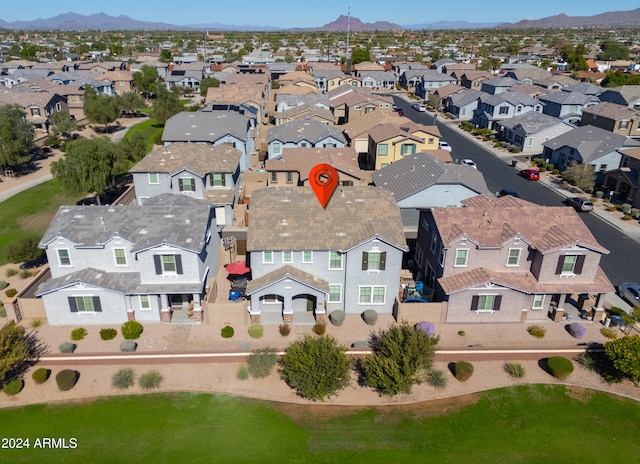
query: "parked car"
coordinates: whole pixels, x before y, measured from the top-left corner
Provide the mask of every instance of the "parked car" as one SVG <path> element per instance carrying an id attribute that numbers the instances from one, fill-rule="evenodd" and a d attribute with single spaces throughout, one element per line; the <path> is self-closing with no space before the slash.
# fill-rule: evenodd
<path id="1" fill-rule="evenodd" d="M 460 164 L 472 167 L 472 168 L 477 169 L 477 165 L 476 164 L 473 160 L 469 159 L 463 159 L 459 161 L 459 165 Z"/>
<path id="2" fill-rule="evenodd" d="M 628 282 L 624 282 L 619 285 L 618 289 L 618 293 L 620 297 L 624 299 L 628 302 L 634 307 L 640 305 L 640 284 Z"/>
<path id="3" fill-rule="evenodd" d="M 422 104 L 417 103 L 413 103 L 415 104 L 412 104 L 412 108 L 417 111 L 422 112 L 426 112 L 426 106 Z"/>
<path id="4" fill-rule="evenodd" d="M 536 181 L 540 179 L 540 174 L 538 170 L 534 169 L 524 169 L 519 172 L 519 175 L 524 178 L 528 180 Z"/>
<path id="5" fill-rule="evenodd" d="M 587 198 L 583 197 L 571 197 L 566 199 L 566 203 L 571 206 L 575 209 L 580 212 L 588 212 L 593 210 L 594 206 L 592 202 Z"/>
<path id="6" fill-rule="evenodd" d="M 501 197 L 509 195 L 518 198 L 520 198 L 520 196 L 516 191 L 509 189 L 503 189 L 496 193 L 497 198 L 498 197 Z"/>
<path id="7" fill-rule="evenodd" d="M 439 149 L 445 150 L 449 152 L 452 152 L 452 148 L 448 143 L 444 141 L 440 141 L 439 144 Z M 475 166 L 475 163 L 474 164 Z"/>

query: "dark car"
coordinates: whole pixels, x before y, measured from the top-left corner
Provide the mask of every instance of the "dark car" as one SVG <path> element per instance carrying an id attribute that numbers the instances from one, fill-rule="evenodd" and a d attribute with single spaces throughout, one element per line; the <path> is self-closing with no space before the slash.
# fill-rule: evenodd
<path id="1" fill-rule="evenodd" d="M 497 198 L 498 197 L 501 197 L 509 195 L 518 198 L 520 198 L 520 196 L 516 191 L 509 189 L 503 189 L 496 193 Z"/>
<path id="2" fill-rule="evenodd" d="M 592 202 L 588 198 L 582 197 L 570 197 L 572 198 L 567 198 L 566 203 L 571 206 L 578 211 L 583 212 L 588 212 L 593 210 L 594 206 Z"/>
<path id="3" fill-rule="evenodd" d="M 540 174 L 538 170 L 534 169 L 525 169 L 520 171 L 519 175 L 524 178 L 528 180 L 536 181 L 540 179 Z"/>

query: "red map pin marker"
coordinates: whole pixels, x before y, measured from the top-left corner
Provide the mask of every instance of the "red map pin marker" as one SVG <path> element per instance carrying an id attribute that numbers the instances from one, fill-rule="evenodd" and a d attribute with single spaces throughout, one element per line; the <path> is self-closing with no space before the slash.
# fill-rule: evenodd
<path id="1" fill-rule="evenodd" d="M 330 164 L 318 164 L 311 169 L 309 176 L 309 181 L 314 192 L 322 207 L 325 208 L 335 189 L 338 184 L 339 178 L 338 172 Z"/>

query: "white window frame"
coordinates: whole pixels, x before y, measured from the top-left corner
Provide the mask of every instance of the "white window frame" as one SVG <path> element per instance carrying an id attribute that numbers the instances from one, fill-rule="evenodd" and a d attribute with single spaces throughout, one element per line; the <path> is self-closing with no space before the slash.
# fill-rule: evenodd
<path id="1" fill-rule="evenodd" d="M 273 251 L 263 251 L 262 254 L 262 263 L 265 264 L 273 264 L 274 262 L 274 260 Z M 266 258 L 268 257 L 269 259 Z"/>
<path id="2" fill-rule="evenodd" d="M 534 294 L 532 305 L 532 310 L 540 310 L 544 308 L 544 306 L 545 294 Z"/>
<path id="3" fill-rule="evenodd" d="M 113 248 L 115 266 L 120 267 L 127 267 L 128 265 L 127 252 L 125 248 Z M 123 253 L 124 263 L 118 263 L 118 259 L 119 257 L 117 253 L 118 251 L 122 251 Z"/>
<path id="4" fill-rule="evenodd" d="M 56 254 L 58 259 L 58 263 L 60 267 L 72 267 L 72 263 L 69 250 L 68 248 L 57 248 L 56 250 Z M 62 252 L 66 252 L 66 255 L 65 259 L 69 262 L 67 263 L 63 263 L 63 258 L 60 253 Z"/>
<path id="5" fill-rule="evenodd" d="M 477 312 L 494 312 L 495 302 L 495 297 L 499 295 L 495 294 L 480 294 L 478 299 L 478 306 L 476 309 Z M 491 303 L 491 308 L 489 309 L 486 308 L 487 298 L 488 298 L 490 297 L 492 298 Z M 483 299 L 485 299 L 484 303 L 485 303 L 484 308 L 481 308 L 481 299 L 485 298 Z"/>
<path id="6" fill-rule="evenodd" d="M 456 250 L 456 254 L 454 263 L 454 267 L 467 267 L 468 263 L 469 253 L 469 248 L 457 248 Z M 464 263 L 459 264 L 458 262 L 459 258 L 461 258 L 458 253 L 464 253 Z"/>
<path id="7" fill-rule="evenodd" d="M 151 301 L 149 295 L 139 295 L 139 309 L 142 310 L 151 310 Z"/>
<path id="8" fill-rule="evenodd" d="M 521 255 L 522 249 L 520 248 L 509 248 L 508 251 L 508 255 L 506 265 L 506 267 L 517 267 L 519 266 L 519 262 Z M 512 257 L 511 255 L 512 251 L 516 251 L 518 252 L 516 262 L 515 264 L 510 263 Z"/>
<path id="9" fill-rule="evenodd" d="M 159 184 L 159 173 L 155 172 L 156 173 L 148 173 L 148 178 L 150 186 L 151 185 L 155 185 Z M 155 179 L 154 181 L 154 177 L 155 175 Z"/>
<path id="10" fill-rule="evenodd" d="M 179 191 L 182 193 L 186 193 L 191 194 L 196 192 L 196 187 L 195 178 L 191 177 L 182 177 L 178 179 L 179 185 Z M 190 183 L 189 184 L 194 188 L 190 189 L 186 189 L 185 186 L 185 181 Z"/>
<path id="11" fill-rule="evenodd" d="M 444 267 L 446 250 L 443 244 L 440 244 L 439 257 L 438 256 L 439 263 L 441 267 Z"/>
<path id="12" fill-rule="evenodd" d="M 226 183 L 225 174 L 221 173 L 211 173 L 210 176 L 210 186 L 213 187 L 226 187 Z"/>
<path id="13" fill-rule="evenodd" d="M 386 301 L 386 286 L 382 285 L 359 285 L 358 300 L 358 305 L 384 305 Z M 383 295 L 382 302 L 374 302 L 375 298 L 375 289 L 382 289 Z M 362 290 L 366 288 L 370 289 L 369 296 L 369 301 L 362 301 Z"/>
<path id="14" fill-rule="evenodd" d="M 383 251 L 375 250 L 367 252 L 367 267 L 366 271 L 372 271 L 377 273 L 381 271 L 380 266 Z M 374 258 L 373 263 L 376 264 L 376 267 L 372 267 L 372 262 L 371 257 L 375 255 L 376 257 L 377 255 L 377 262 Z"/>
<path id="15" fill-rule="evenodd" d="M 328 303 L 341 303 L 342 301 L 342 284 L 329 284 L 329 288 Z M 337 299 L 332 299 L 332 294 L 335 295 L 335 292 L 332 292 L 331 289 L 333 287 L 337 287 L 338 289 L 337 293 L 338 295 Z"/>
<path id="16" fill-rule="evenodd" d="M 272 145 L 272 151 L 274 155 L 276 155 L 281 154 L 282 150 L 282 144 L 279 142 L 273 142 Z"/>
<path id="17" fill-rule="evenodd" d="M 140 205 L 142 206 L 146 200 L 148 200 L 149 197 L 140 197 L 138 198 L 139 204 Z"/>
<path id="18" fill-rule="evenodd" d="M 160 257 L 160 262 L 162 271 L 162 275 L 177 275 L 178 271 L 177 261 L 176 256 L 175 254 L 161 254 Z M 165 267 L 171 263 L 165 263 L 165 258 L 172 258 L 173 260 L 173 265 L 174 269 L 172 270 L 167 270 Z"/>
<path id="19" fill-rule="evenodd" d="M 75 299 L 77 313 L 96 313 L 95 308 L 93 301 L 94 295 L 72 295 L 71 297 Z M 87 304 L 87 298 L 91 302 L 90 305 L 93 310 L 80 310 L 79 300 L 82 301 L 82 306 L 86 308 Z"/>
<path id="20" fill-rule="evenodd" d="M 282 263 L 293 263 L 293 252 L 291 251 L 282 251 Z M 288 258 L 287 256 L 288 254 Z"/>
<path id="21" fill-rule="evenodd" d="M 303 251 L 302 252 L 302 263 L 308 264 L 309 263 L 313 263 L 313 251 L 307 250 Z M 307 260 L 305 254 L 308 253 L 309 253 L 309 260 Z"/>
<path id="22" fill-rule="evenodd" d="M 329 251 L 328 269 L 331 270 L 343 270 L 344 262 L 344 254 L 336 250 L 331 250 L 333 251 Z M 338 253 L 338 255 L 340 258 L 340 267 L 332 267 L 332 256 L 334 253 Z"/>
<path id="23" fill-rule="evenodd" d="M 568 255 L 564 255 L 563 262 L 562 270 L 560 275 L 575 275 L 575 267 L 577 262 L 578 256 L 577 254 L 566 254 Z M 567 263 L 567 259 L 569 258 L 573 258 L 573 262 L 571 266 L 571 270 L 565 270 L 565 266 Z"/>
<path id="24" fill-rule="evenodd" d="M 389 155 L 388 154 L 388 145 L 387 143 L 383 143 L 378 145 L 378 155 L 383 156 Z M 384 147 L 384 151 L 383 149 Z"/>

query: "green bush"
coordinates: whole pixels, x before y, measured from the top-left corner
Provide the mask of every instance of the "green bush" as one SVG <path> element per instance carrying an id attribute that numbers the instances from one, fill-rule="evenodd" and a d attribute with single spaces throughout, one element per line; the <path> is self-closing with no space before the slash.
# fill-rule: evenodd
<path id="1" fill-rule="evenodd" d="M 527 332 L 531 335 L 537 338 L 543 338 L 546 334 L 546 328 L 543 327 L 538 325 L 532 325 L 527 328 Z"/>
<path id="2" fill-rule="evenodd" d="M 329 319 L 331 323 L 335 326 L 341 326 L 344 322 L 346 316 L 345 312 L 340 310 L 332 311 L 329 315 Z"/>
<path id="3" fill-rule="evenodd" d="M 574 368 L 572 361 L 566 358 L 558 356 L 549 358 L 547 363 L 550 373 L 555 377 L 559 379 L 564 379 L 570 375 L 573 372 Z"/>
<path id="4" fill-rule="evenodd" d="M 137 321 L 133 320 L 125 322 L 122 326 L 121 330 L 123 337 L 127 340 L 134 340 L 139 338 L 143 332 L 143 328 L 142 324 Z"/>
<path id="5" fill-rule="evenodd" d="M 162 381 L 163 377 L 159 372 L 155 371 L 150 371 L 142 375 L 141 375 L 138 382 L 140 387 L 144 390 L 148 390 L 155 389 L 159 388 Z"/>
<path id="6" fill-rule="evenodd" d="M 32 276 L 34 274 L 30 271 L 25 269 L 21 271 L 20 270 L 19 276 L 20 278 L 25 279 L 26 279 Z"/>
<path id="7" fill-rule="evenodd" d="M 615 206 L 610 206 L 605 209 L 609 212 L 613 212 L 617 210 L 617 207 Z"/>
<path id="8" fill-rule="evenodd" d="M 600 331 L 602 335 L 609 339 L 615 340 L 618 336 L 618 331 L 612 328 L 602 328 Z"/>
<path id="9" fill-rule="evenodd" d="M 79 378 L 79 372 L 74 370 L 64 369 L 56 374 L 56 382 L 59 390 L 64 391 L 68 391 L 72 389 L 76 384 Z"/>
<path id="10" fill-rule="evenodd" d="M 546 163 L 545 166 L 547 171 L 554 171 L 552 170 L 556 169 L 553 163 Z"/>
<path id="11" fill-rule="evenodd" d="M 240 380 L 244 380 L 248 379 L 249 375 L 249 371 L 247 367 L 248 366 L 240 366 L 236 373 L 236 377 Z"/>
<path id="12" fill-rule="evenodd" d="M 61 344 L 60 344 L 58 348 L 63 353 L 73 353 L 77 347 L 78 346 L 73 343 L 69 342 L 65 342 Z"/>
<path id="13" fill-rule="evenodd" d="M 42 384 L 47 381 L 50 376 L 51 372 L 51 370 L 46 368 L 37 368 L 32 374 L 32 378 L 36 384 Z"/>
<path id="14" fill-rule="evenodd" d="M 0 280 L 0 290 L 3 290 L 9 286 L 9 285 L 6 281 Z"/>
<path id="15" fill-rule="evenodd" d="M 628 213 L 634 218 L 638 218 L 640 215 L 640 209 L 636 208 L 631 208 L 630 212 Z"/>
<path id="16" fill-rule="evenodd" d="M 600 190 L 599 190 L 594 193 L 596 194 L 594 194 L 597 199 L 602 199 L 604 195 L 604 192 Z"/>
<path id="17" fill-rule="evenodd" d="M 447 377 L 445 372 L 441 370 L 431 370 L 427 376 L 426 382 L 433 387 L 440 390 L 446 388 L 448 381 Z"/>
<path id="18" fill-rule="evenodd" d="M 127 389 L 134 385 L 135 379 L 135 375 L 133 369 L 129 368 L 124 368 L 117 371 L 112 377 L 112 387 L 121 390 Z"/>
<path id="19" fill-rule="evenodd" d="M 631 210 L 632 206 L 632 205 L 627 203 L 623 203 L 621 206 L 621 209 L 624 214 L 629 214 Z"/>
<path id="20" fill-rule="evenodd" d="M 320 323 L 321 322 L 316 322 L 313 327 L 312 330 L 315 334 L 319 335 L 323 335 L 325 333 L 326 329 L 326 324 Z"/>
<path id="21" fill-rule="evenodd" d="M 17 263 L 33 261 L 38 259 L 44 256 L 44 249 L 39 248 L 40 236 L 29 234 L 24 236 L 8 245 L 7 250 L 7 260 L 12 263 Z"/>
<path id="22" fill-rule="evenodd" d="M 76 341 L 78 341 L 84 339 L 88 333 L 86 329 L 85 329 L 81 327 L 73 330 L 72 329 L 71 336 L 71 340 Z"/>
<path id="23" fill-rule="evenodd" d="M 291 326 L 288 324 L 281 324 L 279 327 L 279 333 L 283 336 L 287 336 L 290 334 L 291 330 Z"/>
<path id="24" fill-rule="evenodd" d="M 552 170 L 552 174 L 557 176 L 559 173 L 560 172 L 559 169 L 555 168 Z"/>
<path id="25" fill-rule="evenodd" d="M 38 318 L 34 319 L 33 319 L 30 324 L 31 327 L 36 328 L 42 325 L 42 320 Z"/>
<path id="26" fill-rule="evenodd" d="M 17 290 L 13 288 L 8 288 L 10 289 L 5 290 L 5 294 L 8 298 L 12 298 L 17 294 Z"/>
<path id="27" fill-rule="evenodd" d="M 116 337 L 117 333 L 116 329 L 110 328 L 105 328 L 100 330 L 100 336 L 102 340 L 110 340 Z"/>
<path id="28" fill-rule="evenodd" d="M 505 364 L 504 369 L 512 378 L 516 379 L 520 379 L 524 377 L 526 372 L 525 368 L 519 363 L 511 362 Z"/>
<path id="29" fill-rule="evenodd" d="M 454 374 L 457 380 L 463 382 L 469 379 L 472 375 L 474 371 L 474 368 L 472 364 L 466 361 L 459 361 L 454 364 Z"/>
<path id="30" fill-rule="evenodd" d="M 229 338 L 233 337 L 234 333 L 234 329 L 230 326 L 226 326 L 221 329 L 221 336 L 224 338 Z"/>
<path id="31" fill-rule="evenodd" d="M 125 340 L 121 342 L 119 347 L 121 352 L 134 352 L 137 348 L 137 344 L 135 341 L 131 340 Z"/>
<path id="32" fill-rule="evenodd" d="M 460 330 L 456 333 L 460 336 L 465 336 L 466 334 L 464 330 Z"/>
<path id="33" fill-rule="evenodd" d="M 622 217 L 622 220 L 627 221 L 629 221 L 633 219 L 633 217 L 631 215 L 627 214 Z"/>
<path id="34" fill-rule="evenodd" d="M 247 364 L 249 373 L 252 377 L 259 378 L 267 377 L 272 371 L 277 362 L 276 350 L 272 348 L 266 348 L 255 351 L 247 357 Z"/>
<path id="35" fill-rule="evenodd" d="M 7 270 L 6 268 L 5 275 L 8 277 L 12 277 L 18 274 L 20 272 L 17 270 L 12 268 L 8 268 Z"/>
<path id="36" fill-rule="evenodd" d="M 5 384 L 2 390 L 6 395 L 11 396 L 18 394 L 23 388 L 24 386 L 24 381 L 21 379 L 15 379 Z"/>
<path id="37" fill-rule="evenodd" d="M 598 365 L 598 361 L 588 350 L 579 354 L 576 358 L 576 360 L 582 367 L 591 372 L 596 372 Z"/>
<path id="38" fill-rule="evenodd" d="M 377 321 L 378 317 L 378 313 L 375 310 L 371 309 L 367 309 L 362 313 L 362 317 L 366 324 L 371 325 L 375 325 Z"/>
<path id="39" fill-rule="evenodd" d="M 260 324 L 253 324 L 248 328 L 248 332 L 251 337 L 251 338 L 258 339 L 262 337 L 264 332 L 264 327 Z"/>
<path id="40" fill-rule="evenodd" d="M 546 165 L 546 160 L 542 158 L 538 157 L 531 159 L 532 164 L 539 167 L 543 165 Z"/>
<path id="41" fill-rule="evenodd" d="M 6 310 L 1 301 L 0 303 L 0 318 L 5 318 L 7 315 Z"/>

